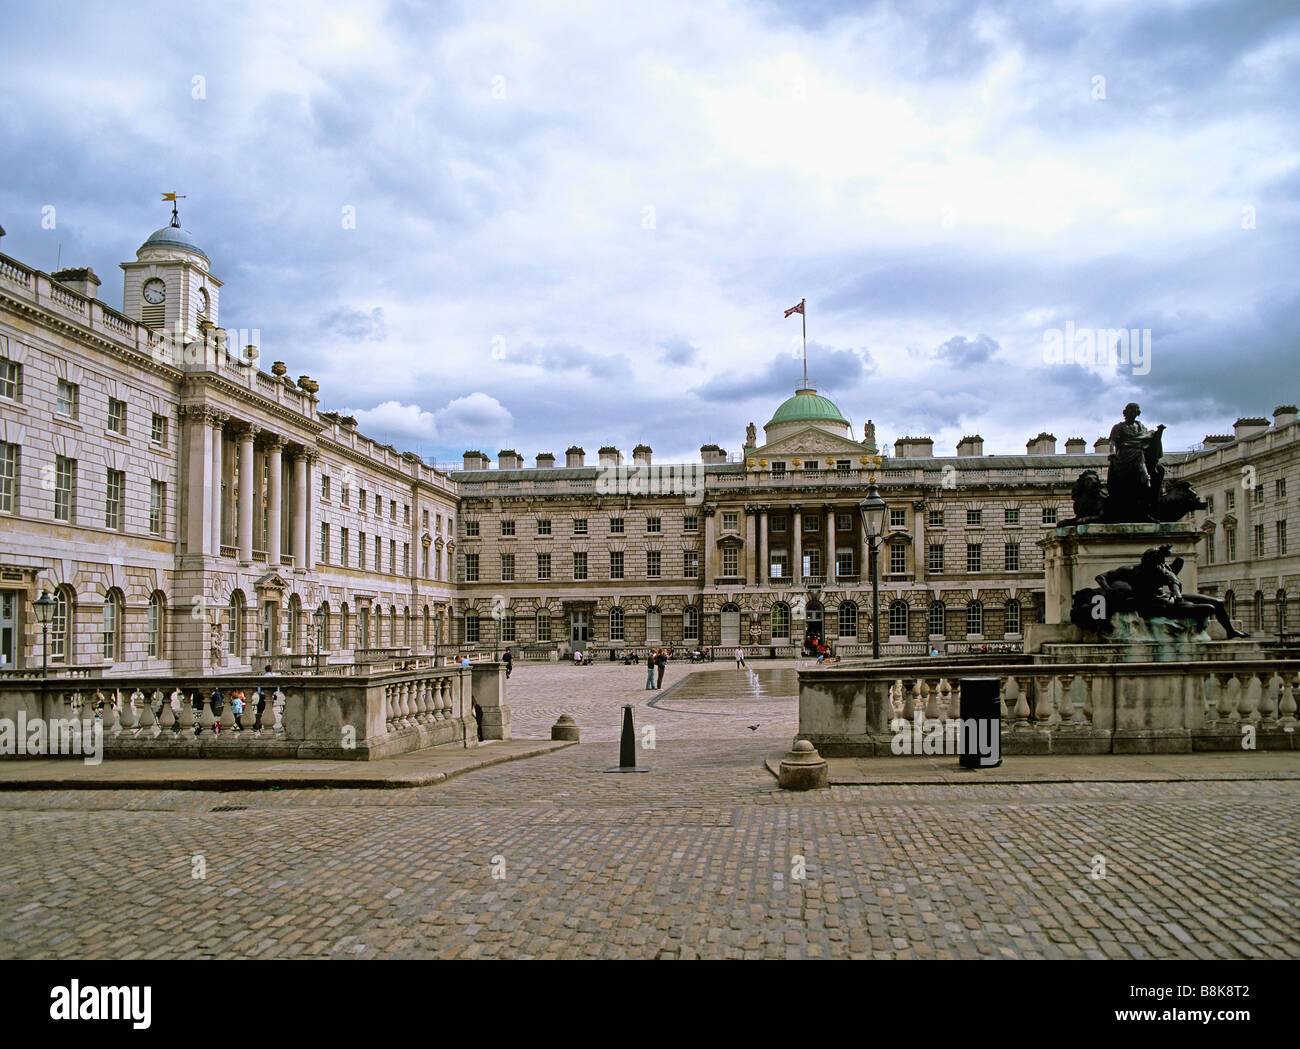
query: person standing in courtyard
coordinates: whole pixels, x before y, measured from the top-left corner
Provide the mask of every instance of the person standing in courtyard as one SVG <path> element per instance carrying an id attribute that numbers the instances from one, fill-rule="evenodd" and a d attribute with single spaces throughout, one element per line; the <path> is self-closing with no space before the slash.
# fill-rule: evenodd
<path id="1" fill-rule="evenodd" d="M 657 669 L 657 677 L 656 688 L 662 688 L 663 679 L 668 661 L 666 650 L 660 649 L 655 662 Z"/>
<path id="2" fill-rule="evenodd" d="M 657 654 L 655 650 L 649 649 L 647 655 L 646 665 L 647 671 L 647 677 L 645 687 L 648 691 L 655 688 L 655 676 L 656 660 Z"/>
<path id="3" fill-rule="evenodd" d="M 509 679 L 513 666 L 513 659 L 511 651 L 508 647 L 504 653 L 503 659 L 505 666 L 506 678 Z"/>
<path id="4" fill-rule="evenodd" d="M 735 650 L 734 654 L 736 662 L 737 669 L 746 669 L 743 648 L 738 646 Z"/>

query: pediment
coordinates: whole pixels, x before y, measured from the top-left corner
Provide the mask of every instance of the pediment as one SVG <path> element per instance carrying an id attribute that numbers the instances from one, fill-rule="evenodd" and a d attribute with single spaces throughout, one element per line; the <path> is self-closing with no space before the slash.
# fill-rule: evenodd
<path id="1" fill-rule="evenodd" d="M 867 453 L 863 445 L 848 439 L 838 437 L 814 426 L 808 427 L 756 449 L 749 458 L 786 459 L 797 457 L 822 457 L 828 455 L 852 459 L 855 468 L 860 466 L 858 459 Z"/>
<path id="2" fill-rule="evenodd" d="M 256 589 L 260 590 L 265 589 L 276 589 L 283 590 L 290 589 L 289 585 L 280 574 L 274 571 L 270 571 L 257 579 L 254 585 Z"/>

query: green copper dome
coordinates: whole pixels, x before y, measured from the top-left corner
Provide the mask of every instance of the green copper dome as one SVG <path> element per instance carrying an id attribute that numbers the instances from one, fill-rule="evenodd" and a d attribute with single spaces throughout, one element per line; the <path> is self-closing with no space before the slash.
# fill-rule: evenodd
<path id="1" fill-rule="evenodd" d="M 817 394 L 813 387 L 799 388 L 795 394 L 780 405 L 767 425 L 792 422 L 828 422 L 849 425 L 833 402 L 826 398 Z"/>

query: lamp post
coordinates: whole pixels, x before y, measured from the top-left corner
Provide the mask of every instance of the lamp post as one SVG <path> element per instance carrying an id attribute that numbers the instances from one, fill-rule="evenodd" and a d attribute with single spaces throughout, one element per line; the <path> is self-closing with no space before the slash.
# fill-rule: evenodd
<path id="1" fill-rule="evenodd" d="M 315 631 L 316 665 L 316 672 L 319 677 L 320 672 L 323 644 L 323 629 L 325 622 L 325 614 L 322 606 L 318 606 L 313 615 L 313 624 Z"/>
<path id="2" fill-rule="evenodd" d="M 56 601 L 51 596 L 47 589 L 43 589 L 40 597 L 33 601 L 33 606 L 39 621 L 43 628 L 42 669 L 42 680 L 46 680 L 48 668 L 48 629 Z"/>
<path id="3" fill-rule="evenodd" d="M 870 481 L 867 496 L 859 505 L 863 528 L 869 544 L 870 554 L 870 568 L 872 587 L 872 637 L 873 659 L 880 659 L 879 628 L 878 568 L 878 550 L 887 507 L 885 501 L 880 497 L 873 477 Z"/>

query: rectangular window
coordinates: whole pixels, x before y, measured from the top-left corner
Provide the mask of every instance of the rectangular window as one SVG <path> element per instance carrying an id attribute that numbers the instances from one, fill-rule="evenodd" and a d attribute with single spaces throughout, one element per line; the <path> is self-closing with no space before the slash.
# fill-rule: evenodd
<path id="1" fill-rule="evenodd" d="M 803 515 L 802 526 L 804 532 L 809 533 L 820 531 L 820 517 L 816 515 Z"/>
<path id="2" fill-rule="evenodd" d="M 661 517 L 647 517 L 646 528 L 647 533 L 661 533 Z"/>
<path id="3" fill-rule="evenodd" d="M 684 566 L 683 573 L 685 578 L 698 578 L 699 574 L 699 553 L 696 551 L 684 551 Z"/>
<path id="4" fill-rule="evenodd" d="M 479 579 L 479 554 L 465 554 L 465 575 L 464 577 L 466 582 L 477 582 Z"/>
<path id="5" fill-rule="evenodd" d="M 805 460 L 803 466 L 804 472 L 814 472 L 819 470 L 820 465 L 818 460 Z"/>
<path id="6" fill-rule="evenodd" d="M 324 500 L 330 500 L 330 476 L 322 474 L 321 479 L 321 498 Z"/>
<path id="7" fill-rule="evenodd" d="M 982 569 L 982 544 L 967 544 L 967 572 L 980 572 Z"/>
<path id="8" fill-rule="evenodd" d="M 907 572 L 906 555 L 906 545 L 899 543 L 894 543 L 889 546 L 890 560 L 889 571 L 894 574 L 900 574 Z"/>
<path id="9" fill-rule="evenodd" d="M 944 527 L 944 509 L 930 509 L 928 512 L 928 518 L 927 523 L 929 528 L 939 528 Z"/>
<path id="10" fill-rule="evenodd" d="M 464 520 L 464 533 L 466 537 L 478 537 L 480 533 L 479 528 L 479 522 L 476 520 Z"/>
<path id="11" fill-rule="evenodd" d="M 1056 525 L 1058 517 L 1058 512 L 1056 507 L 1044 507 L 1042 510 L 1042 524 L 1047 525 Z"/>
<path id="12" fill-rule="evenodd" d="M 166 486 L 165 482 L 150 480 L 150 496 L 149 527 L 150 535 L 163 536 L 166 507 Z"/>
<path id="13" fill-rule="evenodd" d="M 1225 505 L 1227 510 L 1231 511 L 1235 509 L 1235 490 L 1231 489 L 1225 491 Z"/>
<path id="14" fill-rule="evenodd" d="M 349 566 L 349 530 L 346 528 L 342 528 L 340 534 L 341 565 L 345 567 Z"/>
<path id="15" fill-rule="evenodd" d="M 358 489 L 358 512 L 364 515 L 367 511 L 367 507 L 366 490 L 360 486 Z"/>
<path id="16" fill-rule="evenodd" d="M 770 552 L 769 577 L 773 579 L 784 579 L 789 578 L 788 565 L 788 555 L 785 550 Z"/>
<path id="17" fill-rule="evenodd" d="M 477 615 L 466 615 L 465 620 L 465 641 L 471 643 L 476 643 L 480 640 L 479 619 Z"/>
<path id="18" fill-rule="evenodd" d="M 967 509 L 966 514 L 966 522 L 967 526 L 982 526 L 982 509 Z"/>
<path id="19" fill-rule="evenodd" d="M 0 358 L 0 396 L 16 401 L 21 400 L 21 365 L 6 358 Z"/>
<path id="20" fill-rule="evenodd" d="M 624 534 L 624 519 L 620 517 L 615 518 L 611 518 L 609 522 L 609 534 Z"/>
<path id="21" fill-rule="evenodd" d="M 1254 557 L 1259 558 L 1263 556 L 1264 540 L 1264 528 L 1263 524 L 1256 524 L 1253 531 L 1254 545 Z"/>
<path id="22" fill-rule="evenodd" d="M 429 545 L 426 544 L 421 547 L 421 577 L 427 580 L 430 576 L 430 568 Z"/>
<path id="23" fill-rule="evenodd" d="M 403 504 L 403 522 L 406 526 L 410 524 L 410 508 L 409 504 Z"/>
<path id="24" fill-rule="evenodd" d="M 660 551 L 647 551 L 647 578 L 659 578 L 661 575 L 662 555 Z"/>
<path id="25" fill-rule="evenodd" d="M 1283 556 L 1287 554 L 1287 522 L 1279 520 L 1276 524 L 1277 552 L 1278 556 Z"/>
<path id="26" fill-rule="evenodd" d="M 539 641 L 551 641 L 551 623 L 549 611 L 539 611 L 536 616 L 536 639 Z"/>
<path id="27" fill-rule="evenodd" d="M 76 461 L 62 456 L 56 456 L 55 493 L 55 509 L 54 514 L 56 520 L 70 523 L 75 520 L 76 512 L 75 490 L 76 486 Z"/>
<path id="28" fill-rule="evenodd" d="M 410 572 L 410 547 L 409 543 L 403 543 L 402 574 L 409 576 Z"/>
<path id="29" fill-rule="evenodd" d="M 390 499 L 390 520 L 396 523 L 397 517 L 397 506 L 396 501 Z"/>
<path id="30" fill-rule="evenodd" d="M 552 534 L 551 525 L 551 520 L 549 519 L 537 519 L 537 536 L 549 536 Z"/>
<path id="31" fill-rule="evenodd" d="M 350 484 L 346 481 L 342 481 L 340 485 L 340 505 L 346 507 L 350 506 Z"/>
<path id="32" fill-rule="evenodd" d="M 787 519 L 785 514 L 773 514 L 770 519 L 770 530 L 774 533 L 784 533 L 787 528 Z"/>
<path id="33" fill-rule="evenodd" d="M 1206 503 L 1206 509 L 1205 511 L 1208 516 L 1213 516 L 1215 511 L 1214 508 L 1215 503 L 1213 494 L 1205 497 Z"/>
<path id="34" fill-rule="evenodd" d="M 843 459 L 839 460 L 836 460 L 835 466 L 836 470 L 842 473 L 848 473 L 851 468 L 851 460 Z"/>
<path id="35" fill-rule="evenodd" d="M 1211 564 L 1215 563 L 1215 536 L 1212 531 L 1207 534 L 1207 564 Z"/>
<path id="36" fill-rule="evenodd" d="M 941 545 L 928 545 L 927 565 L 929 572 L 944 572 L 944 547 Z"/>
<path id="37" fill-rule="evenodd" d="M 739 512 L 723 512 L 723 530 L 729 530 L 734 531 L 738 530 Z"/>
<path id="38" fill-rule="evenodd" d="M 586 518 L 573 518 L 573 534 L 576 536 L 582 535 L 584 536 L 588 534 L 588 523 Z"/>
<path id="39" fill-rule="evenodd" d="M 515 558 L 513 554 L 502 554 L 500 558 L 500 575 L 501 581 L 514 581 L 515 575 Z"/>
<path id="40" fill-rule="evenodd" d="M 388 572 L 395 575 L 397 571 L 396 544 L 396 540 L 390 538 L 389 546 Z"/>
<path id="41" fill-rule="evenodd" d="M 610 579 L 620 579 L 624 578 L 624 554 L 620 551 L 610 552 Z"/>
<path id="42" fill-rule="evenodd" d="M 427 508 L 422 511 L 422 528 L 427 531 L 429 527 L 429 512 Z"/>
<path id="43" fill-rule="evenodd" d="M 1256 505 L 1264 505 L 1264 488 L 1263 484 L 1258 484 L 1254 490 L 1255 496 L 1254 501 Z"/>
<path id="44" fill-rule="evenodd" d="M 325 564 L 329 564 L 329 525 L 323 522 L 320 527 L 320 561 Z"/>
<path id="45" fill-rule="evenodd" d="M 168 443 L 168 417 L 154 412 L 151 417 L 151 442 L 161 447 L 166 447 Z"/>
<path id="46" fill-rule="evenodd" d="M 374 571 L 378 573 L 382 572 L 382 536 L 374 536 Z"/>
<path id="47" fill-rule="evenodd" d="M 513 614 L 504 614 L 500 621 L 500 640 L 503 642 L 516 642 L 516 629 L 515 618 Z"/>
<path id="48" fill-rule="evenodd" d="M 773 476 L 782 476 L 786 473 L 787 465 L 785 461 L 775 461 L 771 463 Z"/>
<path id="49" fill-rule="evenodd" d="M 1020 543 L 1006 543 L 1004 547 L 1005 567 L 1006 571 L 1020 571 Z"/>
<path id="50" fill-rule="evenodd" d="M 728 546 L 723 550 L 722 563 L 722 575 L 726 577 L 735 577 L 739 575 L 738 558 L 738 549 L 734 546 Z"/>
<path id="51" fill-rule="evenodd" d="M 1286 482 L 1286 478 L 1280 478 L 1275 481 L 1275 499 L 1278 501 L 1284 501 L 1287 495 Z"/>
<path id="52" fill-rule="evenodd" d="M 1020 523 L 1019 513 L 1019 508 L 1004 508 L 1004 524 L 1009 525 L 1015 525 Z"/>
<path id="53" fill-rule="evenodd" d="M 504 537 L 511 537 L 515 536 L 515 521 L 512 519 L 504 519 L 500 521 L 500 534 Z"/>
<path id="54" fill-rule="evenodd" d="M 839 549 L 836 554 L 836 573 L 838 577 L 844 577 L 852 575 L 854 572 L 853 553 L 851 549 Z"/>
<path id="55" fill-rule="evenodd" d="M 906 509 L 902 508 L 890 508 L 890 521 L 889 523 L 891 528 L 901 528 L 906 527 Z"/>
<path id="56" fill-rule="evenodd" d="M 687 532 L 697 532 L 699 528 L 699 519 L 697 515 L 688 515 L 683 518 L 683 530 Z"/>
<path id="57" fill-rule="evenodd" d="M 840 532 L 852 531 L 852 514 L 836 514 L 836 529 Z"/>
<path id="58" fill-rule="evenodd" d="M 358 544 L 357 563 L 359 569 L 366 569 L 366 533 L 358 532 Z"/>
<path id="59" fill-rule="evenodd" d="M 57 386 L 57 402 L 56 409 L 58 414 L 67 418 L 75 420 L 78 416 L 79 406 L 79 388 L 75 385 L 59 379 Z"/>
<path id="60" fill-rule="evenodd" d="M 1236 538 L 1234 529 L 1226 529 L 1225 534 L 1226 560 L 1230 562 L 1236 560 Z"/>
<path id="61" fill-rule="evenodd" d="M 537 579 L 540 581 L 549 581 L 551 578 L 551 554 L 537 554 Z"/>
<path id="62" fill-rule="evenodd" d="M 380 494 L 376 494 L 374 498 L 374 514 L 379 517 L 382 513 L 382 497 Z"/>
<path id="63" fill-rule="evenodd" d="M 18 453 L 18 445 L 0 441 L 0 512 L 14 514 L 17 503 Z"/>
<path id="64" fill-rule="evenodd" d="M 574 552 L 573 557 L 573 578 L 576 580 L 583 580 L 587 579 L 587 554 L 584 552 Z"/>

